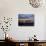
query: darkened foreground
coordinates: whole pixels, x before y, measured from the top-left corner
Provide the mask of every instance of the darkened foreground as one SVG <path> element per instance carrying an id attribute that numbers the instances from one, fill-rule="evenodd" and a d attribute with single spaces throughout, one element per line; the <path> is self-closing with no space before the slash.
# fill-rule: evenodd
<path id="1" fill-rule="evenodd" d="M 18 25 L 21 26 L 34 26 L 34 23 L 20 23 L 19 21 Z"/>

